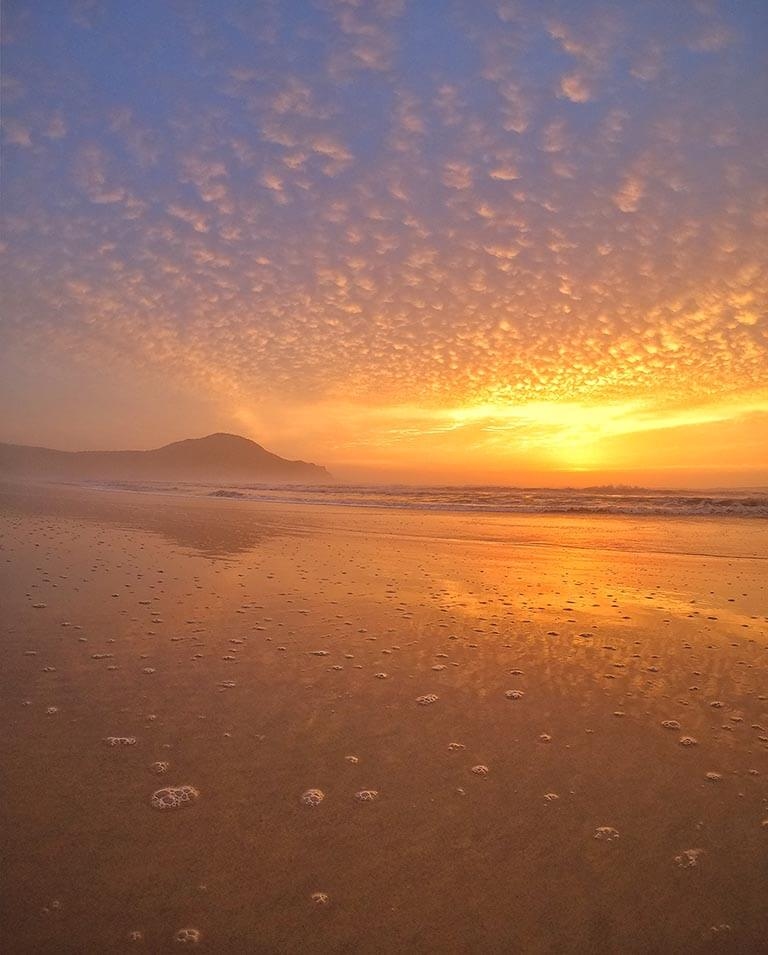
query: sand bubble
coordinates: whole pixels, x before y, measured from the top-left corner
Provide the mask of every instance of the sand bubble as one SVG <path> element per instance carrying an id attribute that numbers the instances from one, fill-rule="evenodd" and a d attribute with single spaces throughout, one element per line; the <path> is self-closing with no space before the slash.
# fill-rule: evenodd
<path id="1" fill-rule="evenodd" d="M 165 787 L 154 792 L 151 798 L 151 803 L 153 807 L 159 810 L 168 810 L 182 808 L 190 805 L 197 800 L 200 794 L 197 789 L 190 785 L 185 785 L 177 787 Z"/>
<path id="2" fill-rule="evenodd" d="M 178 930 L 174 938 L 178 944 L 189 944 L 194 945 L 198 944 L 201 938 L 201 933 L 198 929 L 190 927 L 186 927 Z"/>
<path id="3" fill-rule="evenodd" d="M 619 832 L 615 828 L 607 826 L 602 826 L 597 828 L 594 834 L 594 838 L 603 841 L 616 841 L 619 837 Z"/>
<path id="4" fill-rule="evenodd" d="M 355 798 L 359 801 L 365 802 L 377 800 L 379 795 L 378 791 L 372 790 L 362 790 L 357 792 Z"/>
<path id="5" fill-rule="evenodd" d="M 521 699 L 524 695 L 524 691 L 517 689 L 510 689 L 505 692 L 506 699 L 513 700 Z"/>
<path id="6" fill-rule="evenodd" d="M 319 805 L 325 797 L 325 794 L 319 789 L 314 788 L 306 791 L 302 794 L 301 799 L 302 803 L 313 807 Z"/>

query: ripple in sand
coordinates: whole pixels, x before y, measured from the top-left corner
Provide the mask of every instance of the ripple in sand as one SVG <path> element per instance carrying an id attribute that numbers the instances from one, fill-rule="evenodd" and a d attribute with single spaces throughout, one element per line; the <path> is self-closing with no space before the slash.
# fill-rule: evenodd
<path id="1" fill-rule="evenodd" d="M 679 742 L 681 746 L 688 747 L 697 745 L 698 741 L 694 738 L 689 736 L 685 736 L 680 738 Z"/>
<path id="2" fill-rule="evenodd" d="M 313 788 L 306 791 L 302 794 L 301 799 L 302 803 L 309 806 L 316 806 L 320 804 L 326 796 L 320 789 Z"/>
<path id="3" fill-rule="evenodd" d="M 166 787 L 154 792 L 151 798 L 151 807 L 161 810 L 171 810 L 185 807 L 190 805 L 198 799 L 199 793 L 192 785 L 185 785 L 178 787 Z"/>
<path id="4" fill-rule="evenodd" d="M 616 841 L 619 837 L 619 832 L 614 827 L 603 826 L 597 828 L 594 834 L 594 838 L 603 841 Z"/>
<path id="5" fill-rule="evenodd" d="M 178 930 L 174 938 L 176 943 L 187 945 L 197 945 L 201 938 L 201 933 L 198 929 L 191 927 L 186 927 Z"/>
<path id="6" fill-rule="evenodd" d="M 517 689 L 512 689 L 505 691 L 505 699 L 514 700 L 521 699 L 524 695 L 524 691 Z"/>
<path id="7" fill-rule="evenodd" d="M 438 701 L 439 697 L 435 694 L 427 694 L 421 696 L 416 699 L 416 703 L 419 705 L 424 706 L 432 704 Z"/>
<path id="8" fill-rule="evenodd" d="M 489 774 L 489 767 L 485 765 L 480 764 L 472 767 L 471 771 L 474 775 L 481 776 L 485 776 Z"/>
<path id="9" fill-rule="evenodd" d="M 698 865 L 699 858 L 704 852 L 704 850 L 699 848 L 685 850 L 679 855 L 674 858 L 675 864 L 681 868 L 690 868 Z"/>
<path id="10" fill-rule="evenodd" d="M 364 802 L 368 802 L 375 801 L 379 796 L 379 792 L 374 790 L 361 790 L 355 794 L 355 798 L 359 801 Z"/>

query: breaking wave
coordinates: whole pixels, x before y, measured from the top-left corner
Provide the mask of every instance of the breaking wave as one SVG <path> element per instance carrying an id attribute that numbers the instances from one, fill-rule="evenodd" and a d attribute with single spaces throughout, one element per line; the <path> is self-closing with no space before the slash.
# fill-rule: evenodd
<path id="1" fill-rule="evenodd" d="M 768 491 L 723 490 L 716 493 L 689 491 L 615 487 L 579 489 L 547 489 L 486 486 L 464 487 L 447 486 L 427 487 L 339 485 L 308 486 L 179 484 L 116 482 L 102 486 L 120 490 L 146 491 L 270 503 L 464 512 L 536 514 L 564 514 L 689 517 L 731 517 L 768 518 Z"/>

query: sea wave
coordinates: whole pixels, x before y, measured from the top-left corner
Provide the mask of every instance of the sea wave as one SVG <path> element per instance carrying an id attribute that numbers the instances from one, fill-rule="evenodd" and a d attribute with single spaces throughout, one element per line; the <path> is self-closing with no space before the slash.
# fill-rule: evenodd
<path id="1" fill-rule="evenodd" d="M 263 503 L 338 506 L 361 508 L 389 508 L 430 511 L 529 514 L 694 517 L 727 517 L 768 518 L 768 491 L 720 490 L 716 493 L 638 488 L 541 489 L 488 486 L 460 487 L 428 487 L 341 485 L 303 485 L 281 486 L 261 484 L 168 484 L 150 482 L 134 483 L 122 481 L 99 486 L 117 490 L 178 494 Z"/>

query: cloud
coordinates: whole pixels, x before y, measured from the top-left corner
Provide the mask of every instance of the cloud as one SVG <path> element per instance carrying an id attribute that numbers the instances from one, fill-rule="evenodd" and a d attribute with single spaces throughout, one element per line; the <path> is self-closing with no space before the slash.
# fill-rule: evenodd
<path id="1" fill-rule="evenodd" d="M 703 53 L 714 53 L 722 51 L 733 43 L 735 39 L 733 30 L 721 23 L 708 23 L 696 30 L 689 40 L 689 45 L 692 50 Z"/>
<path id="2" fill-rule="evenodd" d="M 63 139 L 67 133 L 67 127 L 63 117 L 59 114 L 54 114 L 50 119 L 43 134 L 50 139 L 55 140 Z"/>
<path id="3" fill-rule="evenodd" d="M 584 103 L 589 101 L 592 97 L 592 90 L 591 85 L 583 74 L 577 73 L 571 73 L 561 78 L 560 83 L 560 94 L 572 102 L 577 103 Z"/>
<path id="4" fill-rule="evenodd" d="M 629 175 L 622 182 L 618 191 L 614 194 L 613 199 L 616 206 L 624 213 L 629 213 L 637 211 L 640 202 L 645 192 L 644 182 L 634 175 Z"/>
<path id="5" fill-rule="evenodd" d="M 31 148 L 33 144 L 31 137 L 31 129 L 17 121 L 10 119 L 3 122 L 3 129 L 5 141 L 10 144 L 24 148 Z"/>
<path id="6" fill-rule="evenodd" d="M 498 166 L 490 170 L 489 175 L 494 180 L 507 182 L 519 179 L 520 175 L 516 167 L 511 165 L 505 165 L 501 166 Z"/>
<path id="7" fill-rule="evenodd" d="M 166 208 L 169 215 L 186 223 L 192 226 L 196 232 L 205 233 L 209 231 L 209 224 L 207 218 L 196 210 L 176 203 L 172 203 Z"/>
<path id="8" fill-rule="evenodd" d="M 322 435 L 350 457 L 365 450 L 365 421 L 377 423 L 377 452 L 386 457 L 386 441 L 417 442 L 419 428 L 446 442 L 460 434 L 499 458 L 504 440 L 544 448 L 568 433 L 577 444 L 579 415 L 600 421 L 605 435 L 620 422 L 652 425 L 710 401 L 713 407 L 743 408 L 765 377 L 768 261 L 762 239 L 768 212 L 761 158 L 768 150 L 764 129 L 752 119 L 759 83 L 748 67 L 754 48 L 741 11 L 622 7 L 603 24 L 598 4 L 546 6 L 534 2 L 468 7 L 459 3 L 433 22 L 422 60 L 409 57 L 424 22 L 412 4 L 272 4 L 261 21 L 199 8 L 181 17 L 158 8 L 152 37 L 138 23 L 120 40 L 128 51 L 120 90 L 102 82 L 110 66 L 101 39 L 117 27 L 110 5 L 64 37 L 94 44 L 85 70 L 54 51 L 47 60 L 30 38 L 51 28 L 43 16 L 33 17 L 34 30 L 8 47 L 7 74 L 17 78 L 4 122 L 7 158 L 3 282 L 6 292 L 0 348 L 24 369 L 37 351 L 63 367 L 110 367 L 220 409 L 252 409 L 257 421 L 291 407 L 304 428 L 327 409 L 334 417 Z M 168 85 L 160 65 L 138 55 L 151 40 L 172 52 L 182 81 Z M 701 30 L 726 25 L 730 43 L 692 52 Z M 554 417 L 559 406 L 573 420 L 561 431 Z"/>
<path id="9" fill-rule="evenodd" d="M 462 190 L 471 188 L 473 182 L 472 171 L 471 167 L 466 163 L 454 161 L 444 164 L 442 180 L 444 184 L 449 188 Z"/>
<path id="10" fill-rule="evenodd" d="M 143 169 L 155 165 L 159 160 L 161 152 L 157 136 L 149 129 L 136 120 L 132 109 L 123 106 L 113 109 L 110 114 L 110 128 L 121 139 L 133 160 Z"/>
<path id="11" fill-rule="evenodd" d="M 115 182 L 109 175 L 108 168 L 110 164 L 110 157 L 104 149 L 95 143 L 89 143 L 80 148 L 75 158 L 74 173 L 74 178 L 81 189 L 88 197 L 93 204 L 109 204 L 118 203 L 128 198 L 126 190 Z"/>
<path id="12" fill-rule="evenodd" d="M 392 23 L 404 12 L 404 4 L 395 0 L 372 0 L 366 4 L 344 0 L 336 0 L 328 5 L 341 34 L 340 42 L 334 45 L 327 62 L 331 76 L 340 79 L 356 71 L 386 72 L 392 68 L 396 49 Z"/>

